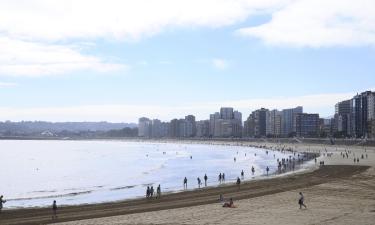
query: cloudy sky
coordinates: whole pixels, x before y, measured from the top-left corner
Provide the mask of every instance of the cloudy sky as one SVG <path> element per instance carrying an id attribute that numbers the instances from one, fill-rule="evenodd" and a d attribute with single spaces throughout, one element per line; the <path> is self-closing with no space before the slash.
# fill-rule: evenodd
<path id="1" fill-rule="evenodd" d="M 371 0 L 162 0 L 102 0 L 52 0 L 46 1 L 0 0 L 0 120 L 99 121 L 103 120 L 112 121 L 136 122 L 138 117 L 145 116 L 167 120 L 193 113 L 199 119 L 206 119 L 208 114 L 218 110 L 220 106 L 232 106 L 242 112 L 245 119 L 252 110 L 262 107 L 279 109 L 303 105 L 306 112 L 319 113 L 324 117 L 333 115 L 335 103 L 351 97 L 358 92 L 375 89 L 375 1 Z"/>

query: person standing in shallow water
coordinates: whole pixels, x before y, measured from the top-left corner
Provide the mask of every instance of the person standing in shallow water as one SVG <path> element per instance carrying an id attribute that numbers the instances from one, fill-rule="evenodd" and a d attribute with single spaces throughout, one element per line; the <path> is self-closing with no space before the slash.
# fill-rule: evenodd
<path id="1" fill-rule="evenodd" d="M 206 174 L 205 174 L 204 178 L 205 182 L 205 186 L 207 186 L 207 182 L 208 178 Z"/>
<path id="2" fill-rule="evenodd" d="M 267 175 L 268 176 L 269 171 L 269 167 L 267 165 L 266 169 Z"/>
<path id="3" fill-rule="evenodd" d="M 150 197 L 153 198 L 154 190 L 153 186 L 151 186 L 150 191 Z"/>
<path id="4" fill-rule="evenodd" d="M 304 197 L 302 193 L 303 192 L 299 192 L 300 197 L 298 202 L 301 210 L 302 209 L 302 205 L 306 210 L 307 207 L 304 203 Z"/>
<path id="5" fill-rule="evenodd" d="M 150 194 L 150 188 L 151 187 L 147 186 L 146 193 L 146 198 L 149 198 Z"/>
<path id="6" fill-rule="evenodd" d="M 184 181 L 184 189 L 187 189 L 187 178 L 185 176 Z"/>
<path id="7" fill-rule="evenodd" d="M 52 214 L 52 219 L 57 219 L 57 207 L 56 200 L 54 200 L 52 206 L 53 216 Z"/>
<path id="8" fill-rule="evenodd" d="M 6 200 L 3 200 L 3 195 L 1 195 L 0 198 L 0 214 L 1 212 L 3 207 L 3 203 L 6 203 Z"/>

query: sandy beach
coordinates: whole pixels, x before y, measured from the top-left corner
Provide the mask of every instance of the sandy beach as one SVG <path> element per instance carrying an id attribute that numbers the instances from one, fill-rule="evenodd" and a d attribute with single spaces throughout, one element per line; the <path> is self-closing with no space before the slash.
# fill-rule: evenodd
<path id="1" fill-rule="evenodd" d="M 63 207 L 58 211 L 58 220 L 51 221 L 51 209 L 40 208 L 36 209 L 6 210 L 0 216 L 0 224 L 45 224 L 55 222 L 59 224 L 162 224 L 373 224 L 375 217 L 375 149 L 370 147 L 345 146 L 306 145 L 302 144 L 281 144 L 285 148 L 290 148 L 302 152 L 321 152 L 321 156 L 318 161 L 325 161 L 325 167 L 314 166 L 309 170 L 299 173 L 268 179 L 252 181 L 242 184 L 240 189 L 235 185 L 228 185 L 212 188 L 164 195 L 160 200 L 152 200 L 140 199 L 121 202 Z M 236 208 L 223 208 L 218 200 L 220 193 L 227 199 L 233 197 Z M 307 209 L 300 210 L 297 203 L 299 191 L 304 192 Z M 265 146 L 269 148 L 280 148 L 280 145 L 273 143 L 248 143 L 252 145 Z M 349 157 L 344 159 L 339 153 L 349 151 Z M 353 157 L 360 158 L 359 162 L 353 162 Z M 211 144 L 237 144 L 231 142 Z"/>

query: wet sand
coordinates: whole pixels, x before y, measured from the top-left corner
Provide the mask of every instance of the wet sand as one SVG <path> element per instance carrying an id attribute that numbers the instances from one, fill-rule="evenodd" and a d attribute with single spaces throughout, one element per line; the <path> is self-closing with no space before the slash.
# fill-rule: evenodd
<path id="1" fill-rule="evenodd" d="M 250 197 L 246 199 L 235 201 L 236 208 L 224 208 L 218 203 L 182 208 L 133 214 L 63 223 L 58 225 L 99 225 L 119 224 L 123 225 L 128 224 L 224 224 L 249 225 L 256 224 L 279 225 L 285 224 L 292 225 L 310 225 L 314 224 L 335 225 L 340 225 L 345 224 L 352 225 L 356 224 L 365 225 L 373 225 L 375 220 L 375 173 L 374 168 L 371 168 L 364 172 L 346 177 L 336 178 L 329 182 L 302 188 L 286 190 L 281 192 L 254 197 Z M 304 193 L 307 209 L 300 210 L 297 204 L 299 190 Z M 336 171 L 337 168 L 328 168 Z"/>

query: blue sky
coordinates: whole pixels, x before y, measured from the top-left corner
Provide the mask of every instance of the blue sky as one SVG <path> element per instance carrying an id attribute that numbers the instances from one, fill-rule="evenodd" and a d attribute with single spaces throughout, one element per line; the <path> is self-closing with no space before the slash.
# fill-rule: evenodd
<path id="1" fill-rule="evenodd" d="M 0 25 L 0 78 L 0 120 L 96 121 L 101 120 L 135 122 L 140 115 L 166 120 L 194 113 L 198 119 L 208 119 L 208 114 L 218 110 L 220 106 L 232 106 L 241 111 L 245 119 L 251 111 L 261 107 L 275 108 L 279 109 L 302 105 L 307 112 L 320 113 L 322 117 L 333 115 L 335 102 L 346 99 L 359 92 L 375 88 L 375 20 L 372 12 L 344 1 L 346 8 L 333 3 L 318 16 L 314 14 L 310 1 L 271 1 L 266 4 L 259 1 L 228 1 L 218 4 L 208 1 L 203 5 L 193 1 L 181 1 L 183 8 L 168 1 L 159 1 L 152 12 L 144 9 L 151 1 L 142 1 L 139 5 L 126 1 L 96 1 L 92 10 L 83 8 L 85 1 L 74 1 L 67 5 L 50 5 L 43 1 L 30 1 L 28 7 L 17 1 L 1 1 L 3 8 L 10 13 L 5 14 L 6 22 Z M 81 18 L 96 14 L 106 11 L 102 17 L 114 15 L 113 19 L 103 21 L 94 17 L 87 21 Z M 123 17 L 116 9 L 122 7 L 140 14 Z M 36 22 L 35 28 L 20 25 L 20 21 Z M 144 10 L 151 20 L 144 19 Z M 54 10 L 58 10 L 57 15 L 50 15 Z M 24 10 L 29 12 L 28 16 L 23 15 Z M 362 1 L 368 5 L 372 1 Z M 180 11 L 182 16 L 174 12 Z"/>

